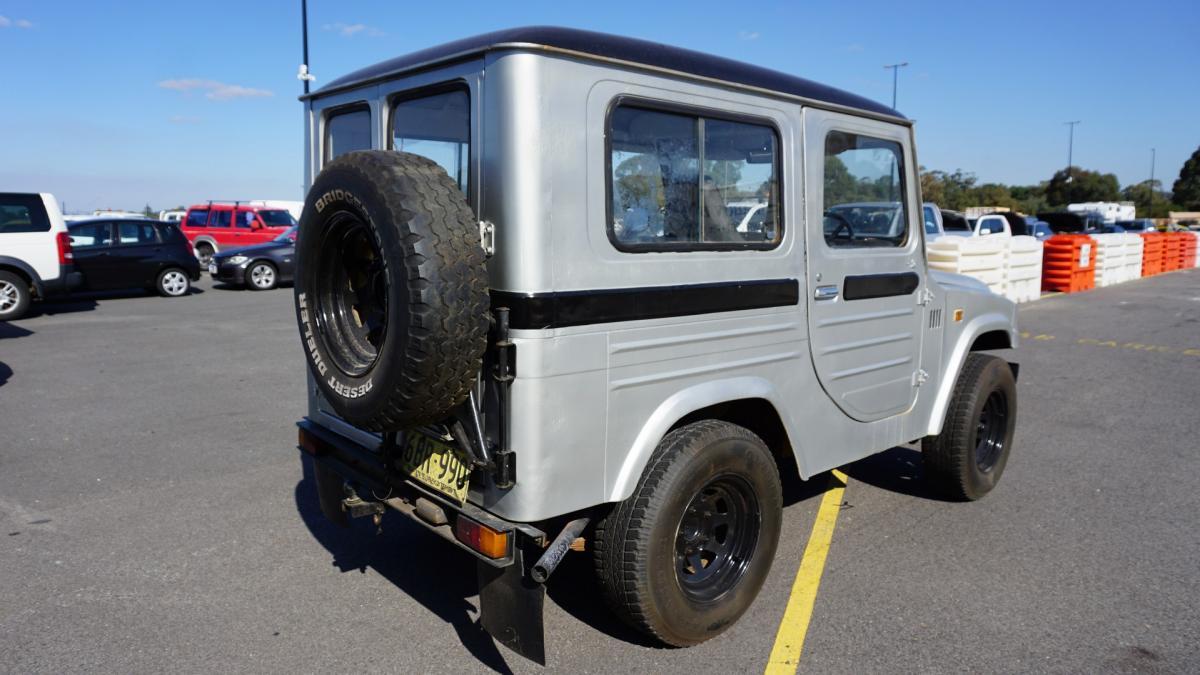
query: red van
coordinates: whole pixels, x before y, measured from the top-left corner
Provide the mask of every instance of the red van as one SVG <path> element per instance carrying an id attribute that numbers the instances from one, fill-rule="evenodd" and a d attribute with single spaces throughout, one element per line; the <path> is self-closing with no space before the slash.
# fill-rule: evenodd
<path id="1" fill-rule="evenodd" d="M 288 210 L 282 208 L 249 204 L 244 202 L 210 202 L 203 205 L 195 205 L 189 208 L 179 226 L 194 248 L 202 266 L 207 266 L 213 254 L 222 250 L 268 242 L 298 223 Z"/>

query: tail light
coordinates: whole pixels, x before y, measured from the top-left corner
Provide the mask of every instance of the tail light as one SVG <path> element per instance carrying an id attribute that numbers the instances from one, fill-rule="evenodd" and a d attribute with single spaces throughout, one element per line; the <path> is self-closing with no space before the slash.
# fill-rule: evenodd
<path id="1" fill-rule="evenodd" d="M 58 257 L 59 265 L 67 265 L 73 261 L 73 254 L 69 232 L 63 231 L 57 233 L 56 238 Z"/>
<path id="2" fill-rule="evenodd" d="M 498 559 L 507 556 L 509 547 L 508 533 L 497 531 L 460 514 L 455 521 L 455 536 L 465 545 L 491 559 Z"/>

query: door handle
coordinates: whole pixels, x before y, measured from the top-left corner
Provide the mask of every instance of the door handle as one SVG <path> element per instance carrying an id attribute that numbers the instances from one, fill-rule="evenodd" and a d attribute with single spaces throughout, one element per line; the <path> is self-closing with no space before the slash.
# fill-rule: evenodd
<path id="1" fill-rule="evenodd" d="M 819 301 L 836 299 L 840 293 L 837 285 L 824 285 L 816 287 L 814 294 L 814 298 Z"/>

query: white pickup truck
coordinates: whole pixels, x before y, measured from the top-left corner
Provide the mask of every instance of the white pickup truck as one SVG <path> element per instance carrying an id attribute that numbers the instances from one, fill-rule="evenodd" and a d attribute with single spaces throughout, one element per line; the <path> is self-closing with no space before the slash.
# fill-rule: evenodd
<path id="1" fill-rule="evenodd" d="M 82 275 L 75 270 L 70 240 L 64 220 L 55 198 L 48 193 L 0 193 L 0 321 L 15 320 L 24 315 L 33 298 L 43 298 L 67 292 L 79 287 L 82 282 Z"/>

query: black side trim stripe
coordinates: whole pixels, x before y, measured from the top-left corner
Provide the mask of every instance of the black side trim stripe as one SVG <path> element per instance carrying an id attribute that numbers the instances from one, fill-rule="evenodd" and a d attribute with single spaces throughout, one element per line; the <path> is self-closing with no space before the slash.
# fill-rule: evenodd
<path id="1" fill-rule="evenodd" d="M 919 285 L 920 277 L 914 272 L 848 276 L 844 280 L 842 293 L 844 300 L 848 301 L 886 297 L 908 295 L 914 292 Z"/>
<path id="2" fill-rule="evenodd" d="M 541 293 L 532 294 L 493 290 L 491 294 L 492 308 L 505 307 L 510 308 L 510 326 L 515 329 L 545 329 L 604 323 L 684 316 L 795 305 L 799 303 L 799 284 L 797 279 L 782 279 L 696 284 L 688 285 Z"/>

